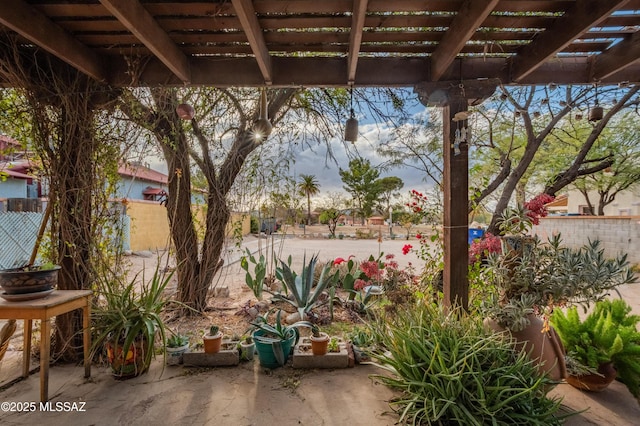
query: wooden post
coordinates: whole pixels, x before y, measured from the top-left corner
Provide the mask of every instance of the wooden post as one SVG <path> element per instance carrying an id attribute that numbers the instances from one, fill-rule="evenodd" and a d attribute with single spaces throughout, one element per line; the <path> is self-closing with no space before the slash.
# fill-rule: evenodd
<path id="1" fill-rule="evenodd" d="M 468 188 L 468 142 L 471 134 L 456 139 L 456 132 L 467 128 L 468 122 L 466 118 L 469 105 L 477 105 L 494 93 L 498 82 L 497 80 L 474 80 L 455 83 L 447 82 L 428 82 L 417 85 L 414 89 L 424 106 L 442 106 L 443 122 L 443 171 L 444 213 L 443 223 L 444 253 L 443 284 L 445 302 L 448 306 L 457 305 L 467 310 L 469 297 L 468 264 L 468 211 L 469 207 Z"/>
<path id="2" fill-rule="evenodd" d="M 457 113 L 463 113 L 467 111 L 467 102 L 464 98 L 462 102 L 452 102 L 442 108 L 443 122 L 443 176 L 444 210 L 443 226 L 444 252 L 443 286 L 445 302 L 449 307 L 456 304 L 467 310 L 469 294 L 468 267 L 468 144 L 455 139 L 458 131 L 458 139 L 462 138 L 461 133 L 466 131 L 467 125 L 467 120 L 453 121 Z"/>

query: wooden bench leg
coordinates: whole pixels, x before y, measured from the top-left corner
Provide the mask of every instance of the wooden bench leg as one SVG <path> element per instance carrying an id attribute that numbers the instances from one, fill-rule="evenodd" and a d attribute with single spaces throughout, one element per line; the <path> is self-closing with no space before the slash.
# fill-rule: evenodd
<path id="1" fill-rule="evenodd" d="M 48 401 L 48 390 L 49 368 L 50 349 L 51 327 L 50 320 L 41 321 L 41 342 L 40 365 L 40 392 L 41 402 L 45 402 Z"/>

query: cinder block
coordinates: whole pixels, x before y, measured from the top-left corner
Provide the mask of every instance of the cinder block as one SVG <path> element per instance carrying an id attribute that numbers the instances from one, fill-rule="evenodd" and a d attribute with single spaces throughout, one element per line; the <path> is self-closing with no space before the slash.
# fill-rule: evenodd
<path id="1" fill-rule="evenodd" d="M 183 354 L 183 365 L 187 367 L 211 367 L 234 366 L 239 364 L 239 351 L 237 350 L 236 343 L 223 343 L 220 352 L 213 354 L 208 354 L 204 352 L 190 352 Z"/>
<path id="2" fill-rule="evenodd" d="M 349 357 L 345 341 L 340 341 L 339 346 L 339 352 L 328 352 L 326 355 L 314 356 L 311 351 L 311 345 L 308 338 L 301 338 L 299 344 L 294 347 L 292 368 L 321 369 L 328 369 L 345 368 L 349 367 Z"/>

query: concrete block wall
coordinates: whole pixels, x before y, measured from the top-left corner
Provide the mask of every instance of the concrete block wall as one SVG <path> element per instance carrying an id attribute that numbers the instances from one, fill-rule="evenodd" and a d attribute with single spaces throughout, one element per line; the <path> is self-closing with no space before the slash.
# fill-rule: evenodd
<path id="1" fill-rule="evenodd" d="M 559 216 L 542 218 L 539 225 L 533 227 L 532 232 L 540 237 L 543 241 L 554 234 L 561 233 L 563 244 L 569 247 L 578 248 L 588 243 L 589 239 L 593 240 L 597 239 L 601 241 L 601 245 L 608 257 L 614 257 L 622 252 L 628 254 L 628 260 L 633 264 L 640 264 L 640 216 Z"/>

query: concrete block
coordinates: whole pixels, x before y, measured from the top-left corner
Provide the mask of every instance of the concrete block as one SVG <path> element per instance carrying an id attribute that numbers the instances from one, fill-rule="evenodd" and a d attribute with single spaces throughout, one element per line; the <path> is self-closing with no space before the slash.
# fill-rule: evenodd
<path id="1" fill-rule="evenodd" d="M 339 341 L 339 352 L 330 352 L 324 355 L 314 356 L 311 351 L 311 344 L 308 338 L 301 338 L 299 344 L 294 347 L 292 368 L 321 369 L 328 369 L 345 368 L 349 367 L 349 355 L 347 349 L 347 344 L 343 341 Z"/>
<path id="2" fill-rule="evenodd" d="M 220 352 L 213 354 L 208 354 L 204 352 L 190 352 L 183 354 L 183 365 L 187 367 L 210 367 L 233 366 L 238 365 L 240 360 L 239 352 L 237 349 L 236 342 L 231 342 L 229 343 L 223 342 Z"/>

